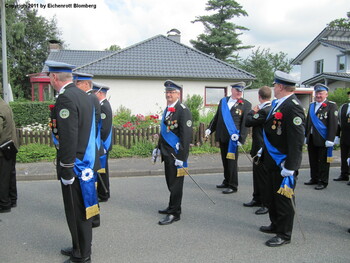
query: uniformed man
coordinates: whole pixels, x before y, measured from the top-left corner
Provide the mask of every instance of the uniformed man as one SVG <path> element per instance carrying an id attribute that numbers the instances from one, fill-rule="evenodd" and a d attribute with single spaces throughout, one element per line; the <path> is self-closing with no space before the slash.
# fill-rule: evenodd
<path id="1" fill-rule="evenodd" d="M 340 106 L 339 111 L 339 122 L 337 134 L 338 138 L 340 137 L 341 160 L 341 173 L 339 177 L 332 180 L 337 181 L 348 181 L 350 172 L 349 170 L 349 166 L 347 162 L 347 159 L 350 154 L 350 103 L 349 101 L 349 103 L 345 103 Z M 347 93 L 349 100 L 350 101 L 350 91 Z M 348 185 L 350 185 L 350 182 L 348 182 Z"/>
<path id="2" fill-rule="evenodd" d="M 245 125 L 247 115 L 251 108 L 251 103 L 243 98 L 242 99 L 243 91 L 247 85 L 243 82 L 239 82 L 231 85 L 231 96 L 221 99 L 215 115 L 204 134 L 207 136 L 216 131 L 215 137 L 220 145 L 221 157 L 224 170 L 224 179 L 222 184 L 215 186 L 218 188 L 227 188 L 222 192 L 225 194 L 229 194 L 237 192 L 238 188 L 238 147 L 244 144 L 248 133 L 248 129 Z"/>
<path id="3" fill-rule="evenodd" d="M 100 151 L 102 151 L 101 146 L 101 109 L 100 105 L 99 100 L 93 91 L 93 86 L 92 81 L 93 75 L 91 74 L 79 72 L 73 72 L 73 81 L 76 86 L 80 89 L 88 94 L 93 105 L 95 109 L 95 124 L 96 138 L 97 144 L 94 168 L 95 175 L 95 179 L 98 183 L 99 177 L 98 171 L 101 167 L 99 157 L 100 159 Z M 100 213 L 99 215 L 94 216 L 92 224 L 93 229 L 100 226 Z"/>
<path id="4" fill-rule="evenodd" d="M 328 86 L 321 84 L 317 84 L 314 86 L 315 96 L 315 102 L 311 103 L 309 109 L 306 122 L 306 142 L 308 146 L 308 152 L 310 167 L 310 172 L 311 178 L 305 185 L 318 185 L 314 188 L 317 190 L 321 190 L 326 188 L 328 184 L 330 163 L 332 160 L 332 151 L 337 130 L 338 124 L 338 115 L 337 106 L 334 102 L 327 100 L 328 94 Z"/>
<path id="5" fill-rule="evenodd" d="M 263 147 L 263 126 L 267 116 L 271 108 L 271 101 L 270 101 L 272 92 L 270 87 L 264 86 L 259 89 L 258 93 L 258 97 L 260 104 L 255 106 L 248 114 L 246 120 L 246 127 L 252 127 L 252 146 L 250 154 L 254 161 L 253 166 L 253 197 L 252 201 L 243 204 L 244 206 L 249 207 L 260 206 L 260 208 L 254 213 L 259 215 L 268 213 L 268 209 L 266 206 L 266 201 L 264 197 L 264 191 L 266 183 L 267 173 L 266 169 L 262 163 L 257 161 L 257 154 L 259 150 Z"/>
<path id="6" fill-rule="evenodd" d="M 167 80 L 164 84 L 165 88 L 165 95 L 167 103 L 167 106 L 163 114 L 161 122 L 161 131 L 157 148 L 153 150 L 152 158 L 155 160 L 156 156 L 161 154 L 162 161 L 164 161 L 166 183 L 170 194 L 168 206 L 166 209 L 160 210 L 158 212 L 167 216 L 159 221 L 159 225 L 167 225 L 179 220 L 180 220 L 182 198 L 183 194 L 183 189 L 184 175 L 186 175 L 185 169 L 188 169 L 187 160 L 189 153 L 189 148 L 192 137 L 192 115 L 188 108 L 180 102 L 180 96 L 182 87 L 171 80 Z"/>
<path id="7" fill-rule="evenodd" d="M 55 143 L 57 150 L 57 174 L 58 178 L 61 182 L 62 193 L 66 217 L 72 240 L 72 247 L 66 249 L 62 249 L 61 253 L 71 258 L 65 262 L 91 262 L 92 226 L 92 217 L 99 213 L 93 169 L 96 155 L 95 118 L 94 108 L 90 98 L 86 93 L 76 87 L 72 81 L 72 70 L 74 66 L 69 64 L 52 61 L 46 61 L 49 71 L 50 83 L 58 93 L 58 96 L 54 107 L 51 112 L 51 125 Z"/>
<path id="8" fill-rule="evenodd" d="M 13 112 L 9 105 L 0 97 L 0 213 L 10 212 L 12 207 L 16 207 L 17 198 L 16 177 L 15 171 L 16 155 L 18 147 L 15 124 L 13 117 Z"/>
<path id="9" fill-rule="evenodd" d="M 264 124 L 263 132 L 264 140 L 264 146 L 262 152 L 261 160 L 266 168 L 268 173 L 266 194 L 271 224 L 268 226 L 261 226 L 260 231 L 277 235 L 266 242 L 266 246 L 275 247 L 290 243 L 292 234 L 294 215 L 293 203 L 294 199 L 282 194 L 278 193 L 284 177 L 293 181 L 301 164 L 305 130 L 305 118 L 304 111 L 294 93 L 295 87 L 297 80 L 289 74 L 279 71 L 274 72 L 274 94 L 277 99 L 272 102 L 271 109 Z M 289 187 L 295 188 L 295 183 Z"/>
<path id="10" fill-rule="evenodd" d="M 101 108 L 101 123 L 102 121 L 101 130 L 101 150 L 100 163 L 101 167 L 99 171 L 101 177 L 99 177 L 98 186 L 97 190 L 100 203 L 101 202 L 107 202 L 110 197 L 110 189 L 109 176 L 108 159 L 109 153 L 112 149 L 112 127 L 113 115 L 111 106 L 109 102 L 106 97 L 109 87 L 99 83 L 93 82 L 93 90 L 95 94 L 99 101 Z M 102 179 L 104 184 L 100 181 Z"/>

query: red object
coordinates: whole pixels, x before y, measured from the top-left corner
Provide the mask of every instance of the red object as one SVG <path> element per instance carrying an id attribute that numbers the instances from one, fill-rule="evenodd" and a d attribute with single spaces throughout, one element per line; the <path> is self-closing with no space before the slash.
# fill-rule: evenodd
<path id="1" fill-rule="evenodd" d="M 50 104 L 49 107 L 50 111 L 52 111 L 54 109 L 55 105 L 54 104 Z"/>
<path id="2" fill-rule="evenodd" d="M 173 107 L 169 107 L 167 111 L 171 112 L 175 112 L 175 108 Z"/>
<path id="3" fill-rule="evenodd" d="M 238 100 L 239 105 L 240 104 L 243 104 L 243 101 L 242 100 Z"/>
<path id="4" fill-rule="evenodd" d="M 274 116 L 276 118 L 274 119 L 281 120 L 283 118 L 283 114 L 280 112 L 276 112 Z"/>
<path id="5" fill-rule="evenodd" d="M 326 103 L 322 103 L 321 107 L 322 106 L 323 107 L 327 107 L 327 104 Z"/>

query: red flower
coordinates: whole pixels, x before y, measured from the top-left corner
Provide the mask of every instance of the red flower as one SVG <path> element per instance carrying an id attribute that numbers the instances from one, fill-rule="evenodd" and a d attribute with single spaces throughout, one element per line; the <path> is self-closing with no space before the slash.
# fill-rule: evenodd
<path id="1" fill-rule="evenodd" d="M 174 107 L 169 107 L 168 110 L 170 112 L 175 112 L 176 111 Z"/>
<path id="2" fill-rule="evenodd" d="M 283 114 L 280 112 L 276 112 L 274 115 L 275 119 L 280 120 L 283 118 Z"/>
<path id="3" fill-rule="evenodd" d="M 323 107 L 327 107 L 327 104 L 326 103 L 322 103 L 321 106 Z"/>
<path id="4" fill-rule="evenodd" d="M 239 100 L 237 101 L 239 104 L 243 104 L 243 100 Z"/>
<path id="5" fill-rule="evenodd" d="M 54 109 L 55 105 L 54 104 L 50 104 L 49 107 L 50 111 L 52 111 Z"/>

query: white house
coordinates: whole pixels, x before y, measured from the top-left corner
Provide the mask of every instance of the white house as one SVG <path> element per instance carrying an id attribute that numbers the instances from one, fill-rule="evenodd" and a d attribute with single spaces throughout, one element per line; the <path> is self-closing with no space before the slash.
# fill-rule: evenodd
<path id="1" fill-rule="evenodd" d="M 187 96 L 197 94 L 202 96 L 204 100 L 204 106 L 216 105 L 222 97 L 229 95 L 231 90 L 226 88 L 234 82 L 242 81 L 249 82 L 254 80 L 255 76 L 234 66 L 180 43 L 180 34 L 164 36 L 159 35 L 118 51 L 92 51 L 72 50 L 52 49 L 47 59 L 77 65 L 75 71 L 93 74 L 96 82 L 105 84 L 110 87 L 108 94 L 113 110 L 117 110 L 121 105 L 131 110 L 133 114 L 151 114 L 160 113 L 165 106 L 164 83 L 168 78 L 183 86 L 182 97 L 184 101 Z"/>
<path id="2" fill-rule="evenodd" d="M 291 63 L 295 65 L 300 65 L 301 69 L 301 83 L 307 87 L 311 87 L 318 83 L 322 83 L 328 86 L 332 90 L 339 88 L 350 88 L 350 29 L 342 28 L 326 27 Z"/>

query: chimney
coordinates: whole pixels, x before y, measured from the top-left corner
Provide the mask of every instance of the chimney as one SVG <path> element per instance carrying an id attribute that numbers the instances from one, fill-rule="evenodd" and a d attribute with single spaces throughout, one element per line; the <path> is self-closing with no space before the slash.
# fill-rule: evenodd
<path id="1" fill-rule="evenodd" d="M 56 40 L 49 40 L 49 51 L 57 52 L 58 51 L 62 48 L 61 46 L 61 42 Z"/>
<path id="2" fill-rule="evenodd" d="M 176 42 L 181 43 L 181 32 L 177 29 L 172 29 L 166 33 L 169 34 L 166 36 L 170 39 Z"/>

